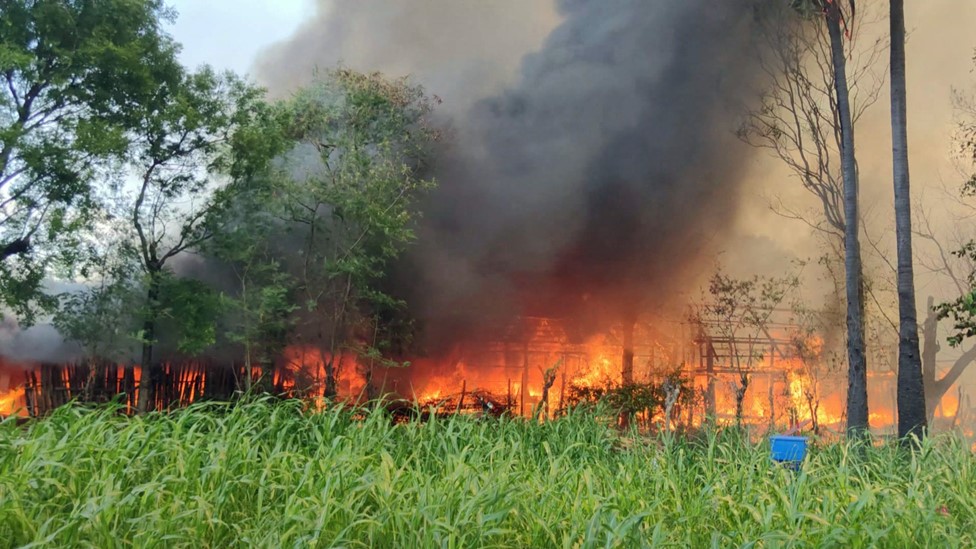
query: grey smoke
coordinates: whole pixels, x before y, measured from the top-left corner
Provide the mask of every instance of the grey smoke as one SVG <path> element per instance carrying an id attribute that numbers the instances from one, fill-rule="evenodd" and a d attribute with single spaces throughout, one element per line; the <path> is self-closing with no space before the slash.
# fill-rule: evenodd
<path id="1" fill-rule="evenodd" d="M 255 64 L 259 79 L 276 95 L 284 95 L 298 86 L 310 82 L 316 69 L 328 69 L 340 62 L 358 70 L 376 71 L 399 76 L 408 74 L 423 82 L 431 92 L 445 99 L 442 109 L 452 113 L 461 113 L 474 101 L 499 92 L 510 79 L 524 54 L 538 47 L 559 19 L 552 0 L 317 0 L 318 15 L 300 28 L 292 38 L 266 51 Z"/>
<path id="2" fill-rule="evenodd" d="M 687 288 L 697 269 L 709 263 L 736 213 L 743 168 L 752 153 L 732 135 L 743 104 L 755 95 L 758 72 L 754 59 L 753 28 L 760 3 L 750 0 L 560 0 L 556 5 L 562 20 L 537 50 L 524 56 L 513 82 L 498 94 L 491 89 L 478 100 L 443 95 L 446 101 L 473 105 L 452 120 L 457 136 L 441 153 L 436 175 L 441 185 L 425 203 L 419 242 L 398 277 L 414 308 L 435 336 L 489 319 L 525 314 L 551 315 L 601 323 L 637 309 L 664 306 Z M 266 83 L 296 82 L 312 60 L 321 67 L 357 49 L 350 41 L 365 46 L 357 70 L 400 68 L 431 88 L 478 94 L 478 87 L 465 85 L 468 72 L 451 70 L 464 59 L 474 68 L 493 44 L 457 42 L 448 59 L 424 57 L 430 46 L 413 32 L 397 33 L 398 23 L 388 17 L 402 2 L 375 0 L 343 4 L 339 12 L 303 29 L 292 42 L 278 46 L 273 57 L 300 61 L 275 64 L 263 73 Z M 409 4 L 409 22 L 427 21 L 456 34 L 460 9 L 441 11 L 450 2 L 429 0 Z M 530 19 L 539 2 L 509 4 L 514 20 Z M 378 37 L 382 48 L 369 45 L 371 37 Z M 451 74 L 459 83 L 445 86 Z M 342 24 L 347 31 L 330 36 Z M 491 29 L 477 28 L 484 37 Z"/>
<path id="3" fill-rule="evenodd" d="M 8 318 L 0 321 L 0 356 L 6 364 L 24 362 L 59 363 L 77 359 L 81 354 L 78 345 L 65 341 L 59 332 L 50 323 L 41 323 L 23 330 L 13 319 Z"/>
<path id="4" fill-rule="evenodd" d="M 19 364 L 26 367 L 34 363 L 61 363 L 79 359 L 82 355 L 80 345 L 66 341 L 53 325 L 49 318 L 40 318 L 37 324 L 26 328 L 20 325 L 11 314 L 0 315 L 0 361 L 9 366 Z M 52 294 L 58 294 L 84 290 L 85 285 L 57 280 L 50 280 L 45 285 L 45 291 Z"/>

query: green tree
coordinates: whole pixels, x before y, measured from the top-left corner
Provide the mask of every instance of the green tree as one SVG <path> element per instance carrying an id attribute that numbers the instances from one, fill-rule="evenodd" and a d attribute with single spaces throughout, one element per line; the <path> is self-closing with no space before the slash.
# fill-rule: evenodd
<path id="1" fill-rule="evenodd" d="M 278 248 L 281 231 L 275 197 L 276 186 L 269 180 L 264 180 L 235 199 L 234 205 L 223 214 L 227 218 L 226 229 L 216 234 L 207 249 L 214 257 L 228 265 L 234 276 L 236 291 L 224 296 L 227 307 L 227 337 L 242 346 L 246 373 L 245 386 L 250 390 L 256 365 L 261 369 L 261 390 L 269 390 L 275 362 L 287 344 L 295 322 L 293 313 L 297 309 L 295 293 L 296 286 L 294 277 L 285 270 Z"/>
<path id="2" fill-rule="evenodd" d="M 92 186 L 107 161 L 125 150 L 124 132 L 132 122 L 129 113 L 179 67 L 176 58 L 177 46 L 160 27 L 173 16 L 159 0 L 0 0 L 0 305 L 10 308 L 23 320 L 31 323 L 38 306 L 52 306 L 53 300 L 40 293 L 47 269 L 57 263 L 71 267 L 79 257 L 79 242 L 73 237 L 89 224 L 96 209 Z"/>
<path id="3" fill-rule="evenodd" d="M 116 260 L 107 264 L 102 272 L 84 290 L 65 293 L 59 296 L 61 301 L 52 323 L 66 339 L 80 344 L 84 350 L 86 358 L 92 362 L 102 359 L 123 362 L 130 356 L 135 342 L 134 336 L 138 311 L 141 304 L 139 297 L 143 290 L 139 280 L 131 276 L 136 266 L 128 262 Z"/>
<path id="4" fill-rule="evenodd" d="M 136 330 L 140 318 L 139 311 L 142 304 L 140 297 L 144 292 L 140 279 L 131 277 L 137 267 L 130 259 L 120 254 L 112 254 L 102 258 L 102 265 L 89 281 L 87 288 L 63 294 L 59 298 L 60 303 L 53 318 L 53 324 L 66 340 L 77 342 L 82 348 L 89 370 L 90 376 L 81 392 L 85 401 L 100 396 L 94 389 L 98 383 L 99 375 L 106 368 L 122 363 L 131 364 L 131 359 L 137 347 Z M 135 406 L 135 381 L 133 369 L 128 365 L 122 383 L 122 391 L 129 406 Z"/>
<path id="5" fill-rule="evenodd" d="M 269 159 L 254 144 L 255 127 L 261 118 L 260 92 L 231 75 L 218 75 L 207 68 L 195 73 L 180 72 L 130 113 L 134 127 L 127 135 L 127 168 L 132 177 L 118 183 L 114 209 L 117 217 L 128 220 L 128 226 L 121 236 L 122 245 L 130 247 L 145 275 L 146 293 L 140 337 L 142 342 L 139 411 L 146 411 L 152 402 L 158 368 L 153 355 L 159 320 L 165 316 L 167 305 L 183 304 L 165 291 L 175 292 L 190 301 L 204 299 L 187 291 L 190 281 L 180 281 L 172 276 L 171 261 L 187 251 L 197 250 L 222 229 L 222 214 L 236 194 L 243 192 L 254 175 L 267 166 Z M 182 339 L 181 350 L 199 349 L 216 340 L 214 328 L 195 332 L 189 339 Z M 189 315 L 171 315 L 172 319 L 200 322 L 199 311 Z"/>
<path id="6" fill-rule="evenodd" d="M 368 370 L 376 361 L 381 347 L 394 338 L 375 322 L 377 318 L 403 306 L 401 301 L 381 288 L 387 266 L 415 236 L 412 227 L 415 199 L 434 184 L 423 176 L 430 155 L 429 147 L 439 137 L 429 120 L 434 105 L 421 88 L 404 79 L 390 80 L 379 74 L 363 74 L 341 68 L 323 75 L 285 104 L 288 120 L 286 136 L 296 144 L 285 157 L 283 165 L 288 172 L 279 193 L 283 220 L 292 234 L 301 240 L 300 258 L 292 264 L 299 297 L 305 305 L 300 330 L 308 344 L 316 344 L 326 358 L 324 394 L 335 397 L 343 351 L 351 351 L 364 357 L 361 363 Z"/>

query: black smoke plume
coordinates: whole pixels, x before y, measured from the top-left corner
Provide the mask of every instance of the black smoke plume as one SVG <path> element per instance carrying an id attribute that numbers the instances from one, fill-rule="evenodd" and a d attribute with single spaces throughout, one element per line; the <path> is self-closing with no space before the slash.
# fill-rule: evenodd
<path id="1" fill-rule="evenodd" d="M 425 203 L 419 242 L 398 277 L 416 314 L 425 322 L 428 334 L 451 340 L 489 320 L 524 315 L 557 316 L 596 326 L 627 315 L 675 303 L 702 266 L 709 265 L 735 215 L 743 170 L 751 154 L 735 138 L 736 118 L 757 87 L 754 35 L 759 2 L 748 0 L 560 0 L 557 5 L 561 21 L 535 52 L 524 55 L 515 81 L 504 90 L 475 102 L 451 121 L 457 132 L 440 156 L 436 175 L 440 186 Z M 448 71 L 425 65 L 408 42 L 362 56 L 373 66 L 354 66 L 363 71 L 385 66 L 418 67 L 418 72 L 442 83 Z M 300 51 L 314 41 L 316 26 L 307 26 L 293 42 L 277 48 L 277 58 L 309 56 L 323 61 L 322 52 Z M 411 18 L 446 24 L 435 0 L 412 3 Z M 383 31 L 353 19 L 346 24 L 365 33 Z M 364 9 L 347 8 L 350 16 L 372 20 Z M 488 53 L 469 51 L 472 60 Z M 387 3 L 371 1 L 373 9 Z M 337 59 L 351 51 L 339 49 Z M 462 83 L 448 88 L 466 90 Z"/>

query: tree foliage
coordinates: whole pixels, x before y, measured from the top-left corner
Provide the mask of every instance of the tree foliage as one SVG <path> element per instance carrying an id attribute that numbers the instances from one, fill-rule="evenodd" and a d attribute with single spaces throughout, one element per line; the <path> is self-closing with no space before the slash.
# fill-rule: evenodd
<path id="1" fill-rule="evenodd" d="M 84 250 L 75 236 L 89 226 L 96 210 L 94 183 L 126 149 L 125 132 L 132 127 L 131 113 L 143 107 L 143 103 L 179 66 L 176 60 L 177 45 L 160 28 L 172 15 L 159 0 L 90 0 L 66 2 L 62 0 L 3 0 L 0 4 L 0 190 L 0 306 L 10 307 L 23 321 L 31 322 L 38 306 L 50 306 L 55 302 L 41 294 L 43 278 L 54 263 L 73 267 Z"/>
<path id="2" fill-rule="evenodd" d="M 263 126 L 261 92 L 230 74 L 219 75 L 205 68 L 195 73 L 181 72 L 147 102 L 145 108 L 132 116 L 138 122 L 128 137 L 128 167 L 136 183 L 132 189 L 123 181 L 118 187 L 117 216 L 130 221 L 121 245 L 130 247 L 147 279 L 146 304 L 142 331 L 143 349 L 141 363 L 145 369 L 154 367 L 153 347 L 157 339 L 156 328 L 167 301 L 176 302 L 166 291 L 187 292 L 187 280 L 174 285 L 168 271 L 171 260 L 189 251 L 196 250 L 222 230 L 223 213 L 237 195 L 245 192 L 253 177 L 269 165 L 268 149 L 255 147 L 255 126 Z M 201 349 L 215 341 L 215 330 L 194 333 L 191 340 L 181 339 L 180 350 Z M 145 409 L 152 385 L 152 376 L 143 375 L 139 409 Z M 194 310 L 191 314 L 172 317 L 201 325 L 200 311 Z"/>
<path id="3" fill-rule="evenodd" d="M 277 187 L 265 181 L 251 187 L 247 193 L 237 196 L 231 207 L 222 214 L 228 219 L 224 230 L 216 234 L 207 247 L 208 254 L 227 264 L 234 277 L 235 288 L 223 295 L 227 313 L 226 336 L 243 347 L 245 369 L 248 374 L 244 384 L 250 386 L 253 379 L 255 363 L 262 368 L 266 382 L 270 380 L 270 370 L 286 344 L 295 323 L 293 313 L 298 307 L 295 303 L 295 280 L 284 267 L 276 251 L 279 243 L 275 237 L 278 217 L 268 205 L 273 203 Z"/>
<path id="4" fill-rule="evenodd" d="M 721 339 L 728 348 L 727 359 L 729 368 L 733 370 L 738 378 L 732 385 L 735 395 L 737 424 L 741 425 L 743 417 L 743 404 L 755 366 L 763 360 L 763 342 L 770 337 L 769 330 L 774 311 L 799 286 L 799 277 L 794 275 L 781 278 L 757 276 L 741 279 L 731 276 L 719 269 L 710 278 L 706 299 L 702 305 L 692 313 L 691 320 L 703 334 Z"/>
<path id="5" fill-rule="evenodd" d="M 136 266 L 113 260 L 99 274 L 99 278 L 85 290 L 66 293 L 60 297 L 60 303 L 52 323 L 65 338 L 80 344 L 89 360 L 107 359 L 122 362 L 130 358 L 135 347 L 137 324 L 144 291 L 140 279 L 131 275 Z"/>
<path id="6" fill-rule="evenodd" d="M 338 367 L 344 350 L 364 356 L 363 364 L 373 364 L 393 337 L 388 331 L 398 323 L 378 325 L 377 317 L 393 315 L 404 303 L 382 286 L 387 267 L 415 237 L 412 224 L 416 211 L 413 203 L 434 183 L 424 176 L 430 157 L 430 146 L 439 136 L 429 119 L 434 105 L 421 88 L 404 79 L 389 80 L 378 73 L 364 74 L 342 68 L 323 74 L 281 106 L 285 113 L 285 138 L 294 144 L 280 162 L 284 172 L 273 195 L 284 233 L 302 243 L 296 257 L 283 261 L 295 278 L 295 290 L 303 306 L 299 329 L 306 343 L 317 346 L 329 356 L 326 366 L 326 394 L 334 395 Z"/>
<path id="7" fill-rule="evenodd" d="M 965 293 L 954 300 L 940 304 L 936 308 L 940 319 L 951 318 L 953 333 L 948 337 L 948 341 L 951 346 L 960 346 L 965 339 L 976 336 L 976 271 L 971 271 L 966 279 L 970 286 Z M 951 253 L 955 256 L 976 262 L 976 241 L 970 241 L 958 250 Z"/>

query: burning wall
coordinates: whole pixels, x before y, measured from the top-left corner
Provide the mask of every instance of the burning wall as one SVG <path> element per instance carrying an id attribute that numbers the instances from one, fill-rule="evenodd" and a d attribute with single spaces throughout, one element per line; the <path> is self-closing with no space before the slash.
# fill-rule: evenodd
<path id="1" fill-rule="evenodd" d="M 468 342 L 439 358 L 420 358 L 401 368 L 375 367 L 372 374 L 373 394 L 395 395 L 415 402 L 453 406 L 465 403 L 484 413 L 477 404 L 490 401 L 514 414 L 529 415 L 539 405 L 545 372 L 551 369 L 555 375 L 545 413 L 552 417 L 572 400 L 572 392 L 581 388 L 599 389 L 621 385 L 625 336 L 620 324 L 600 334 L 584 336 L 556 318 L 518 318 L 501 331 L 489 332 L 479 342 Z M 799 356 L 786 346 L 789 331 L 776 331 L 745 355 L 750 381 L 744 400 L 743 419 L 749 425 L 812 428 L 814 414 L 822 432 L 843 432 L 845 371 L 824 363 L 821 356 Z M 703 397 L 688 413 L 695 423 L 711 413 L 721 425 L 735 423 L 735 392 L 739 371 L 733 366 L 727 346 L 685 321 L 663 321 L 638 317 L 632 338 L 633 382 L 640 383 L 659 381 L 678 367 Z M 0 363 L 0 416 L 42 414 L 71 399 L 106 401 L 123 392 L 134 405 L 141 368 L 110 364 L 92 365 L 14 364 Z M 224 399 L 245 388 L 244 366 L 196 362 L 164 364 L 153 401 L 158 409 L 210 398 Z M 317 350 L 294 345 L 285 352 L 270 383 L 274 392 L 318 398 L 323 393 L 325 356 Z M 869 378 L 871 425 L 878 432 L 889 432 L 894 426 L 894 375 L 874 371 Z M 968 395 L 961 390 L 950 394 L 936 412 L 936 429 L 968 429 L 976 415 Z M 346 355 L 340 365 L 340 398 L 353 402 L 369 395 L 364 374 L 368 362 Z"/>
<path id="2" fill-rule="evenodd" d="M 14 414 L 26 416 L 28 412 L 23 388 L 25 384 L 25 371 L 24 369 L 7 364 L 0 360 L 0 417 Z"/>

